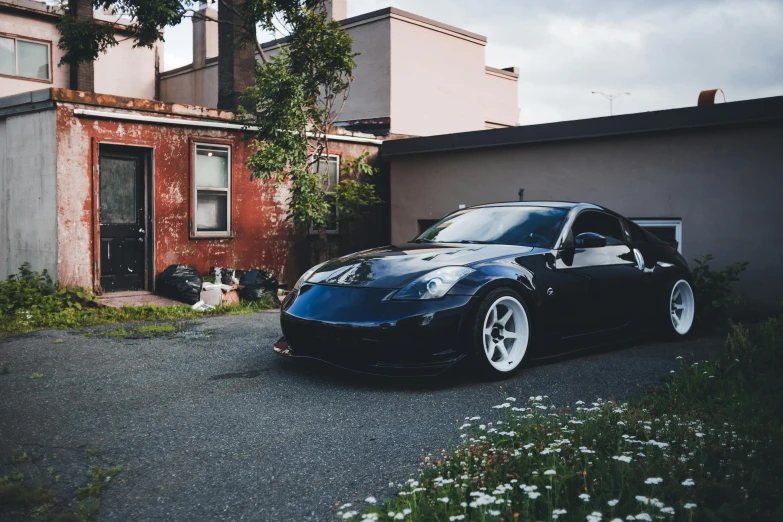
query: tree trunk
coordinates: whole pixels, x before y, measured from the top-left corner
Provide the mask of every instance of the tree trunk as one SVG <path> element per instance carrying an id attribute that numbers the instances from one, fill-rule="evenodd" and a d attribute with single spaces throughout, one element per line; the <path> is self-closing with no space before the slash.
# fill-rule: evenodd
<path id="1" fill-rule="evenodd" d="M 328 252 L 328 240 L 327 235 L 325 229 L 319 229 L 318 249 L 318 262 L 321 263 L 326 261 L 329 259 Z"/>

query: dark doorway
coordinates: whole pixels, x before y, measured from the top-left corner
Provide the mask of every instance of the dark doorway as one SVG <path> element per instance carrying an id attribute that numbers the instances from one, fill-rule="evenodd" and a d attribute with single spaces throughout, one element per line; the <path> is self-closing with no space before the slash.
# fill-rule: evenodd
<path id="1" fill-rule="evenodd" d="M 147 250 L 147 209 L 145 194 L 146 151 L 139 148 L 101 145 L 99 153 L 100 229 L 100 283 L 103 291 L 142 290 L 145 285 L 145 262 Z"/>

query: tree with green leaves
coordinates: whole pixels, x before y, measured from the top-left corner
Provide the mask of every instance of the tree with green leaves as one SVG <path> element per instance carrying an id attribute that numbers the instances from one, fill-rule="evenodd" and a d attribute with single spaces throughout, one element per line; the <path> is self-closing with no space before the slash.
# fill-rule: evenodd
<path id="1" fill-rule="evenodd" d="M 248 163 L 252 177 L 289 188 L 288 217 L 300 231 L 313 226 L 321 231 L 321 241 L 326 242 L 325 230 L 331 205 L 336 205 L 340 216 L 345 219 L 380 202 L 372 184 L 365 183 L 374 170 L 365 161 L 366 155 L 348 163 L 349 167 L 364 183 L 349 178 L 341 182 L 334 195 L 325 195 L 327 180 L 320 167 L 329 151 L 328 135 L 347 98 L 355 65 L 351 39 L 338 22 L 328 18 L 323 0 L 218 0 L 217 8 L 232 10 L 237 45 L 254 45 L 261 58 L 256 67 L 255 84 L 246 90 L 243 105 L 255 109 L 241 111 L 240 118 L 255 134 L 255 151 Z M 92 0 L 93 9 L 109 9 L 123 15 L 135 45 L 150 47 L 163 38 L 160 27 L 177 24 L 187 17 L 202 16 L 196 11 L 197 3 L 187 0 Z M 61 35 L 59 46 L 64 52 L 62 63 L 76 65 L 94 60 L 102 53 L 118 43 L 115 27 L 111 24 L 79 19 L 66 11 L 58 25 Z M 267 57 L 258 41 L 258 30 L 281 36 L 275 56 Z"/>

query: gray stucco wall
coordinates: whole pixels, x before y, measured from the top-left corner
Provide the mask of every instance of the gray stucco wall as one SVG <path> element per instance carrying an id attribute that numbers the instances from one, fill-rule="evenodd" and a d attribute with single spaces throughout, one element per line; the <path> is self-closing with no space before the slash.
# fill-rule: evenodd
<path id="1" fill-rule="evenodd" d="M 517 200 L 518 188 L 525 188 L 525 199 L 584 201 L 600 204 L 629 217 L 663 218 L 682 217 L 683 253 L 688 260 L 710 253 L 714 255 L 716 267 L 740 260 L 749 260 L 750 264 L 738 287 L 752 308 L 773 309 L 783 301 L 783 124 L 769 124 L 761 126 L 718 128 L 614 138 L 527 145 L 500 149 L 480 149 L 464 152 L 393 157 L 391 161 L 391 191 L 392 241 L 399 244 L 417 235 L 417 220 L 438 218 L 464 204 L 471 205 L 497 201 Z"/>
<path id="2" fill-rule="evenodd" d="M 8 117 L 0 122 L 0 277 L 4 278 L 8 275 L 16 272 L 18 267 L 27 260 L 35 270 L 48 269 L 53 279 L 57 279 L 57 230 L 55 112 L 51 110 Z"/>

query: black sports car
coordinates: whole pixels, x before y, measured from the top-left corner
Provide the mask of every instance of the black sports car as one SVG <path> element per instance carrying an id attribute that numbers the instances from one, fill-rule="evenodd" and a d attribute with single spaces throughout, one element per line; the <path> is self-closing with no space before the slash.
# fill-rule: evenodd
<path id="1" fill-rule="evenodd" d="M 281 323 L 284 336 L 274 348 L 282 356 L 316 358 L 350 369 L 374 373 L 436 374 L 468 356 L 476 368 L 493 377 L 512 373 L 527 358 L 542 358 L 605 343 L 631 334 L 647 324 L 673 337 L 686 336 L 693 323 L 695 307 L 688 265 L 673 245 L 667 244 L 620 215 L 594 204 L 555 202 L 517 202 L 480 205 L 451 213 L 408 244 L 373 249 L 330 260 L 305 272 L 282 304 Z"/>

